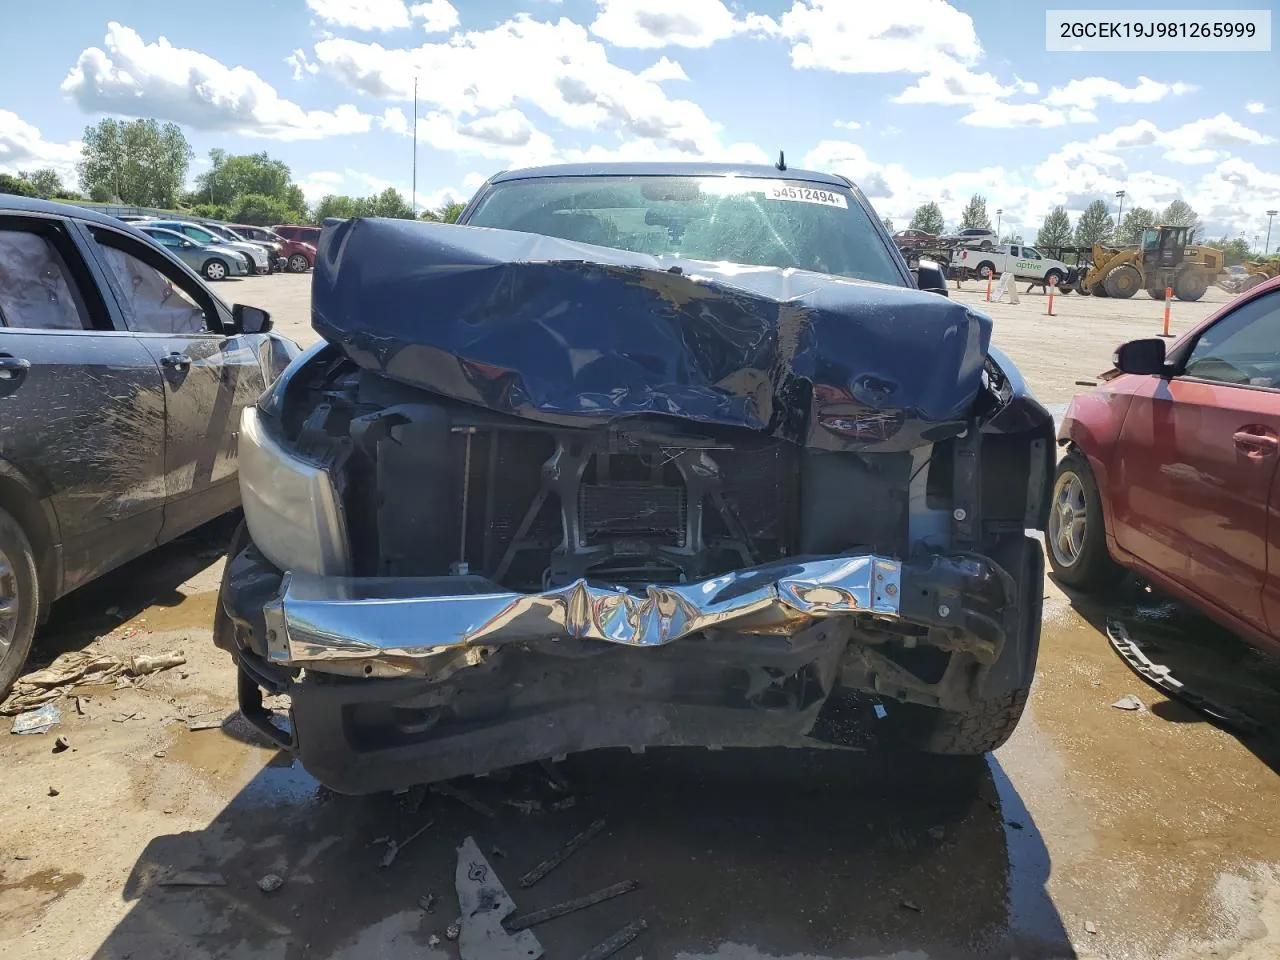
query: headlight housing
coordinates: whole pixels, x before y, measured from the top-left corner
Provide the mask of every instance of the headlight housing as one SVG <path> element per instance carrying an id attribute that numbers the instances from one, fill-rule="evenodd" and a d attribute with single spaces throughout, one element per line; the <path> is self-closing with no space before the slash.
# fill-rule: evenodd
<path id="1" fill-rule="evenodd" d="M 347 536 L 342 505 L 326 468 L 290 454 L 268 430 L 269 420 L 255 406 L 243 409 L 239 437 L 239 483 L 246 522 L 253 541 L 266 558 L 281 569 L 325 576 L 342 576 L 348 572 Z"/>

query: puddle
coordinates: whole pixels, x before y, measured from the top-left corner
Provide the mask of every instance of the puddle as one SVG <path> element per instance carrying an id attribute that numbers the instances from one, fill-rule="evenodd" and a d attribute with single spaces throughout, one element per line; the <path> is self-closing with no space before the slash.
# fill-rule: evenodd
<path id="1" fill-rule="evenodd" d="M 306 806 L 317 801 L 321 787 L 289 754 L 275 748 L 244 742 L 219 729 L 202 731 L 182 731 L 166 752 L 169 760 L 182 764 L 234 795 L 228 809 L 247 809 L 265 807 Z"/>
<path id="2" fill-rule="evenodd" d="M 22 880 L 8 880 L 6 872 L 0 872 L 0 941 L 17 938 L 25 933 L 32 924 L 39 920 L 47 907 L 81 884 L 84 879 L 83 874 L 46 869 L 34 873 Z"/>

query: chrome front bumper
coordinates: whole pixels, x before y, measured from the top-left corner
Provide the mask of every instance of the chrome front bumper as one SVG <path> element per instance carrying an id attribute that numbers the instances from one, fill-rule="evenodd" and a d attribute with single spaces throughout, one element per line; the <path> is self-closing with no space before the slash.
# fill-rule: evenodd
<path id="1" fill-rule="evenodd" d="M 352 676 L 434 676 L 483 659 L 485 648 L 547 640 L 593 640 L 633 647 L 660 647 L 705 630 L 720 629 L 749 634 L 791 634 L 819 619 L 860 615 L 897 620 L 901 615 L 903 564 L 868 552 L 844 556 L 779 563 L 741 570 L 692 584 L 649 586 L 644 594 L 577 581 L 564 587 L 538 593 L 512 593 L 481 577 L 387 578 L 343 578 L 294 573 L 285 576 L 280 596 L 264 608 L 267 660 L 278 665 Z"/>

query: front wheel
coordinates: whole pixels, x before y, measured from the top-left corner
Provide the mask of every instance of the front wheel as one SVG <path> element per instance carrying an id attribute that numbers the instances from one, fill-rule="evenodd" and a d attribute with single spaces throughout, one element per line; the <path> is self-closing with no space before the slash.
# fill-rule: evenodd
<path id="1" fill-rule="evenodd" d="M 1095 591 L 1115 584 L 1121 574 L 1121 569 L 1111 558 L 1106 547 L 1106 535 L 1100 495 L 1093 472 L 1086 457 L 1077 450 L 1072 450 L 1060 462 L 1056 472 L 1046 534 L 1050 566 L 1056 579 L 1068 586 L 1083 591 Z"/>
<path id="2" fill-rule="evenodd" d="M 1059 294 L 1069 292 L 1069 288 L 1063 286 L 1064 275 L 1059 270 L 1051 270 L 1046 273 L 1045 279 L 1046 285 L 1052 284 Z"/>
<path id="3" fill-rule="evenodd" d="M 221 260 L 211 259 L 203 263 L 202 272 L 205 278 L 211 281 L 217 281 L 224 280 L 227 276 L 228 271 L 226 265 Z"/>
<path id="4" fill-rule="evenodd" d="M 310 268 L 310 264 L 308 260 L 303 254 L 296 253 L 288 259 L 288 265 L 290 272 L 299 273 L 304 273 Z"/>
<path id="5" fill-rule="evenodd" d="M 983 240 L 979 245 L 979 249 L 984 252 L 990 251 L 992 248 L 992 242 L 989 240 Z"/>
<path id="6" fill-rule="evenodd" d="M 980 278 L 985 280 L 994 276 L 995 271 L 994 264 L 988 261 L 983 261 L 977 268 L 977 273 Z"/>
<path id="7" fill-rule="evenodd" d="M 0 510 L 0 701 L 6 697 L 23 668 L 32 644 L 39 605 L 39 587 L 33 551 L 23 530 L 7 512 Z"/>

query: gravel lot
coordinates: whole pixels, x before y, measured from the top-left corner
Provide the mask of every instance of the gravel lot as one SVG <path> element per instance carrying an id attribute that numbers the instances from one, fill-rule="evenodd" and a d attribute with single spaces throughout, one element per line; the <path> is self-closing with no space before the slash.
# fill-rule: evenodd
<path id="1" fill-rule="evenodd" d="M 209 627 L 229 526 L 222 521 L 63 600 L 38 638 L 41 660 L 88 645 L 107 654 L 184 650 L 188 663 L 133 687 L 87 687 L 81 707 L 64 700 L 61 725 L 46 735 L 0 739 L 0 955 L 41 960 L 153 958 L 453 958 L 457 944 L 441 939 L 458 912 L 453 890 L 455 847 L 473 835 L 523 913 L 630 878 L 639 890 L 535 928 L 548 958 L 571 960 L 637 917 L 649 928 L 618 957 L 995 958 L 1080 957 L 1273 959 L 1280 955 L 1280 742 L 1272 737 L 1238 738 L 1144 685 L 1112 652 L 1101 629 L 1110 615 L 1155 639 L 1178 673 L 1280 729 L 1280 670 L 1187 610 L 1135 589 L 1105 606 L 1071 599 L 1048 581 L 1040 670 L 1028 713 L 1011 743 L 988 760 L 942 764 L 825 752 L 599 754 L 562 763 L 573 806 L 532 769 L 466 786 L 497 813 L 491 819 L 447 797 L 414 794 L 355 799 L 329 795 L 280 752 L 262 746 L 234 715 L 233 670 L 209 642 Z M 1029 293 L 1018 305 L 992 304 L 996 335 L 1043 401 L 1060 410 L 1081 379 L 1105 370 L 1115 343 L 1159 332 L 1163 306 L 1140 295 L 1125 302 L 1066 296 L 1045 316 L 1046 298 Z M 308 342 L 309 277 L 286 275 L 224 283 L 222 296 L 268 308 L 281 332 Z M 606 829 L 536 887 L 521 889 L 517 877 L 599 817 Z M 1200 304 L 1174 304 L 1173 329 L 1183 331 L 1227 298 L 1213 290 Z M 176 887 L 160 883 L 178 869 L 215 873 L 223 885 Z M 433 825 L 382 868 L 387 837 L 401 842 L 430 821 Z M 1125 713 L 1110 704 L 1135 693 L 1146 708 Z M 284 879 L 281 889 L 264 894 L 257 882 L 271 872 Z M 954 297 L 980 304 L 982 286 L 970 282 Z M 546 812 L 527 814 L 507 802 L 537 800 Z M 227 718 L 221 728 L 190 730 L 207 718 Z"/>

